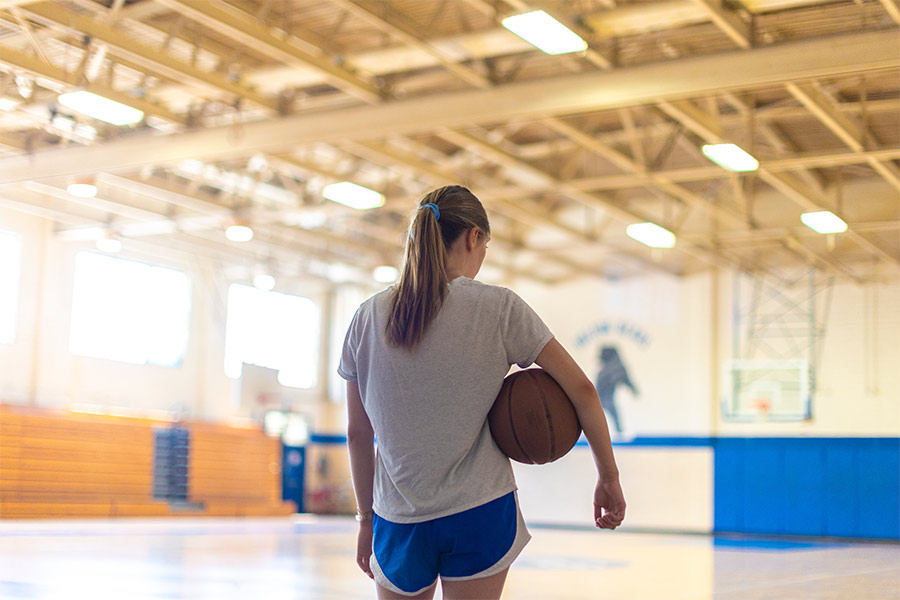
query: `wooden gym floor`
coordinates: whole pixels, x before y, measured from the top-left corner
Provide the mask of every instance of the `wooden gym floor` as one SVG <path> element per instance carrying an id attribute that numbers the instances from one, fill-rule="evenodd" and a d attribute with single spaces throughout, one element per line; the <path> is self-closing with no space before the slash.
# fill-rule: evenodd
<path id="1" fill-rule="evenodd" d="M 253 519 L 156 519 L 0 521 L 0 599 L 81 600 L 145 600 L 180 599 L 350 600 L 374 598 L 373 585 L 354 565 L 355 522 L 345 517 L 296 516 Z M 648 600 L 883 600 L 900 598 L 900 548 L 895 544 L 824 543 L 721 539 L 706 536 L 570 530 L 532 527 L 533 540 L 513 566 L 503 598 L 509 600 L 585 599 Z"/>

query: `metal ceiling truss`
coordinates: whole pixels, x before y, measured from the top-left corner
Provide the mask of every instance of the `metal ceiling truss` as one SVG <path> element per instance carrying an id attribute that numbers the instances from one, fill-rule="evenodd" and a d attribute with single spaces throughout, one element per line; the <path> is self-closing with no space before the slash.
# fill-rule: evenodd
<path id="1" fill-rule="evenodd" d="M 564 2 L 515 0 L 413 3 L 335 0 L 324 3 L 260 0 L 160 0 L 132 2 L 0 0 L 0 25 L 16 30 L 0 40 L 0 98 L 12 96 L 22 74 L 61 90 L 83 88 L 142 110 L 153 124 L 130 132 L 100 127 L 95 143 L 62 129 L 33 110 L 47 101 L 44 89 L 0 118 L 0 189 L 6 205 L 68 223 L 59 233 L 73 240 L 112 224 L 177 244 L 217 245 L 210 236 L 237 208 L 252 209 L 260 247 L 284 246 L 295 256 L 307 251 L 318 261 L 376 263 L 397 260 L 409 209 L 421 191 L 451 182 L 468 184 L 496 217 L 489 265 L 506 275 L 550 283 L 574 277 L 657 271 L 680 275 L 711 267 L 745 270 L 778 278 L 798 264 L 813 264 L 837 276 L 864 282 L 873 261 L 896 268 L 900 261 L 900 118 L 900 35 L 900 10 L 895 0 L 856 2 L 857 8 L 812 0 L 725 3 L 715 0 L 646 3 L 596 2 L 592 11 Z M 498 26 L 504 16 L 541 7 L 588 40 L 589 50 L 578 55 L 546 57 Z M 209 193 L 209 182 L 177 169 L 187 159 L 283 188 L 296 199 L 280 205 L 224 190 Z M 832 237 L 824 250 L 815 236 L 771 214 L 771 195 L 789 198 L 792 212 L 830 209 L 851 225 L 836 246 Z M 368 185 L 388 195 L 378 219 L 324 204 L 317 191 L 325 184 L 347 179 Z M 698 145 L 734 141 L 759 157 L 757 173 L 737 176 L 705 161 Z M 650 251 L 624 237 L 613 225 L 649 220 L 669 228 L 680 238 L 674 251 Z M 78 205 L 65 202 L 68 177 L 100 173 L 105 195 Z M 846 179 L 880 187 L 870 211 L 833 201 Z M 325 209 L 328 222 L 310 230 L 293 225 L 298 215 Z M 707 53 L 682 41 L 687 27 L 717 50 Z M 653 46 L 669 58 L 635 63 L 636 50 Z M 254 156 L 267 162 L 266 179 L 243 166 Z M 854 9 L 866 15 L 862 31 L 843 25 Z M 779 19 L 798 36 L 775 43 Z M 73 219 L 64 220 L 61 205 L 72 205 Z M 812 8 L 822 12 L 816 25 L 809 17 Z M 346 36 L 363 31 L 359 43 Z"/>

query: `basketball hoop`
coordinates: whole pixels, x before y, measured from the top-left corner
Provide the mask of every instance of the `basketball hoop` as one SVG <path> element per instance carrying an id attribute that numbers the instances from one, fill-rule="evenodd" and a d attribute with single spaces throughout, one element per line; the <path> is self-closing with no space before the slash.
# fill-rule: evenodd
<path id="1" fill-rule="evenodd" d="M 761 420 L 765 420 L 768 418 L 771 407 L 771 399 L 766 397 L 762 397 L 760 398 L 755 398 L 752 402 L 752 404 L 758 413 Z"/>

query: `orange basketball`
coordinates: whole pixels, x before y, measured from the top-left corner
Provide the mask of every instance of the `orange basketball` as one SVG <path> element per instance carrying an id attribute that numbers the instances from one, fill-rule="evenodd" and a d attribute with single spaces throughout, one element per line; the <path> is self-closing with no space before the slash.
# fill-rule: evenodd
<path id="1" fill-rule="evenodd" d="M 574 407 L 562 388 L 551 376 L 541 369 L 527 369 L 512 374 L 506 377 L 488 417 L 491 433 L 499 448 L 511 459 L 526 464 L 542 464 L 554 461 L 568 453 L 580 437 L 581 427 Z"/>

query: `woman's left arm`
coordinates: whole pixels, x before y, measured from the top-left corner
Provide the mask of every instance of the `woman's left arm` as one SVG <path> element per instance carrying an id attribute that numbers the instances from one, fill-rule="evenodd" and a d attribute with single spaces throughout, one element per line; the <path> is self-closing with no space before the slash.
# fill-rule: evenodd
<path id="1" fill-rule="evenodd" d="M 375 457 L 374 432 L 369 419 L 364 409 L 357 382 L 347 381 L 348 410 L 348 444 L 352 482 L 356 499 L 358 512 L 363 515 L 360 525 L 357 550 L 357 564 L 370 578 L 374 578 L 369 563 L 372 552 L 373 518 L 372 507 Z"/>

